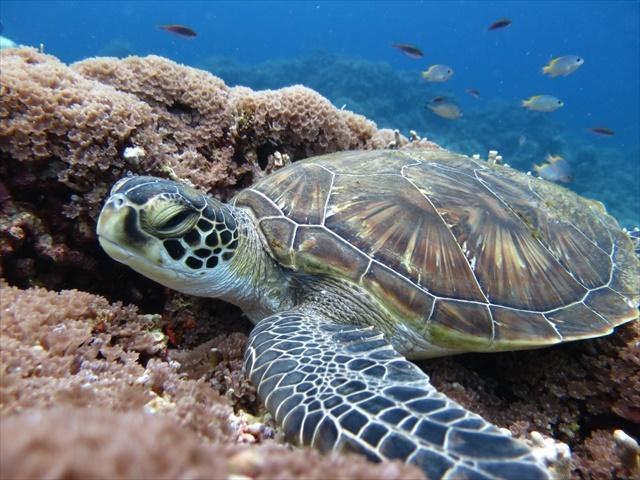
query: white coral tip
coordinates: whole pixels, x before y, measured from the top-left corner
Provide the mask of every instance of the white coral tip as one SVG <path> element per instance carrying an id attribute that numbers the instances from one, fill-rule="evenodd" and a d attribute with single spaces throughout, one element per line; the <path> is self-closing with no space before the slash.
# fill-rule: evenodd
<path id="1" fill-rule="evenodd" d="M 135 147 L 126 147 L 123 153 L 123 157 L 126 159 L 137 159 L 142 158 L 146 155 L 146 151 L 142 147 L 138 146 L 133 146 Z"/>

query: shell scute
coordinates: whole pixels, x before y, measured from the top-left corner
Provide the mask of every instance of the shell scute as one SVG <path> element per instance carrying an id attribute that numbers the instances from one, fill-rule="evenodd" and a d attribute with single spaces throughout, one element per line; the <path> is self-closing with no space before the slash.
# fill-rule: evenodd
<path id="1" fill-rule="evenodd" d="M 540 313 L 517 310 L 494 306 L 490 307 L 495 329 L 493 347 L 500 351 L 504 347 L 516 348 L 518 347 L 525 348 L 538 345 L 542 342 L 548 344 L 559 343 L 563 339 L 554 326 L 544 315 Z"/>
<path id="2" fill-rule="evenodd" d="M 472 350 L 484 350 L 490 348 L 493 337 L 493 322 L 488 307 L 480 304 L 450 300 L 438 299 L 435 304 L 434 311 L 429 321 L 429 330 L 435 343 L 445 347 L 458 348 L 462 347 Z"/>
<path id="3" fill-rule="evenodd" d="M 602 317 L 582 303 L 578 303 L 549 313 L 546 316 L 554 325 L 563 338 L 572 338 L 591 337 L 597 332 L 603 334 L 612 332 L 612 325 Z"/>
<path id="4" fill-rule="evenodd" d="M 434 297 L 422 291 L 406 279 L 398 275 L 393 271 L 376 263 L 372 263 L 370 267 L 362 279 L 362 284 L 366 290 L 371 292 L 379 298 L 385 299 L 389 308 L 401 317 L 416 322 L 416 326 L 422 331 L 424 328 L 424 321 L 428 316 L 433 307 Z"/>
<path id="5" fill-rule="evenodd" d="M 318 157 L 313 159 L 314 163 L 321 165 L 337 174 L 356 175 L 369 175 L 373 173 L 380 175 L 385 175 L 390 174 L 395 175 L 399 174 L 403 166 L 413 162 L 400 152 L 388 151 L 386 155 L 380 155 L 380 152 L 374 151 L 354 151 L 352 152 L 341 152 Z"/>
<path id="6" fill-rule="evenodd" d="M 615 238 L 616 246 L 613 256 L 615 265 L 620 266 L 627 266 L 627 268 L 617 268 L 612 271 L 609 287 L 629 299 L 633 298 L 637 299 L 640 292 L 640 263 L 635 255 L 633 243 L 627 234 L 618 230 L 614 230 L 613 237 Z"/>
<path id="7" fill-rule="evenodd" d="M 240 192 L 233 200 L 234 205 L 239 205 L 250 208 L 253 211 L 256 218 L 260 219 L 266 217 L 282 216 L 283 214 L 276 204 L 263 194 L 253 189 L 247 189 Z"/>
<path id="8" fill-rule="evenodd" d="M 296 228 L 296 224 L 290 220 L 284 217 L 278 217 L 274 218 L 265 218 L 260 221 L 259 224 L 263 234 L 268 240 L 271 252 L 274 258 L 283 265 L 289 267 L 293 267 L 295 263 L 293 256 L 292 246 Z"/>
<path id="9" fill-rule="evenodd" d="M 294 169 L 288 169 L 282 170 L 270 176 L 268 184 L 257 184 L 254 188 L 267 196 L 276 204 L 283 214 L 295 222 L 301 224 L 321 224 L 324 216 L 324 210 L 330 190 L 333 174 L 320 166 L 315 164 L 305 163 Z"/>
<path id="10" fill-rule="evenodd" d="M 543 311 L 559 307 L 582 297 L 587 291 L 556 260 L 537 238 L 537 227 L 536 214 L 538 201 L 521 183 L 509 182 L 495 173 L 495 178 L 489 178 L 488 173 L 478 170 L 474 175 L 464 174 L 435 165 L 428 164 L 419 168 L 408 169 L 407 176 L 422 188 L 454 235 L 460 251 L 464 252 L 482 290 L 492 302 L 509 307 Z M 467 296 L 446 295 L 453 297 L 471 299 Z M 509 203 L 504 200 L 502 196 L 509 196 Z"/>
<path id="11" fill-rule="evenodd" d="M 342 276 L 356 282 L 366 270 L 370 259 L 346 242 L 338 240 L 334 234 L 323 228 L 319 227 L 299 227 L 292 247 L 296 257 L 295 261 L 299 268 L 310 273 L 322 273 Z"/>
<path id="12" fill-rule="evenodd" d="M 629 320 L 638 317 L 638 307 L 617 292 L 608 287 L 604 287 L 596 290 L 591 291 L 585 299 L 583 304 L 592 309 L 606 319 L 625 319 Z"/>
<path id="13" fill-rule="evenodd" d="M 562 268 L 569 272 L 586 288 L 594 288 L 602 285 L 607 281 L 612 266 L 608 250 L 603 250 L 594 240 L 599 235 L 609 236 L 607 232 L 601 230 L 599 215 L 592 211 L 587 222 L 581 221 L 583 215 L 579 212 L 592 210 L 589 202 L 574 196 L 569 203 L 561 190 L 551 190 L 546 192 L 546 198 L 540 196 L 531 186 L 540 183 L 539 179 L 523 177 L 515 172 L 506 172 L 501 175 L 490 176 L 487 172 L 479 172 L 478 177 L 504 204 L 515 213 L 521 222 L 541 245 L 553 255 Z M 609 246 L 609 242 L 603 241 L 603 246 Z M 585 262 L 584 258 L 589 258 L 590 262 Z M 583 225 L 588 227 L 582 232 Z"/>

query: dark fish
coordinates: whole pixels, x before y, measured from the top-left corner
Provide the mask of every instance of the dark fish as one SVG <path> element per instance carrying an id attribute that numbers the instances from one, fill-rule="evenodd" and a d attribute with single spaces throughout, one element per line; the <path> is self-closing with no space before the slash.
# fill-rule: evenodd
<path id="1" fill-rule="evenodd" d="M 442 96 L 436 96 L 438 97 L 434 97 L 431 101 L 432 104 L 442 103 L 446 101 L 447 99 L 446 97 Z"/>
<path id="2" fill-rule="evenodd" d="M 488 28 L 489 31 L 494 30 L 500 29 L 504 28 L 508 26 L 512 23 L 510 19 L 504 18 L 498 20 L 491 24 Z"/>
<path id="3" fill-rule="evenodd" d="M 183 37 L 190 38 L 196 37 L 197 33 L 192 29 L 186 26 L 178 24 L 172 24 L 170 25 L 162 25 L 158 27 L 166 31 Z"/>
<path id="4" fill-rule="evenodd" d="M 614 131 L 606 127 L 594 127 L 589 129 L 589 131 L 595 134 L 605 136 L 612 136 L 616 133 Z"/>
<path id="5" fill-rule="evenodd" d="M 468 94 L 475 98 L 480 98 L 480 92 L 476 89 L 471 88 L 466 90 Z"/>
<path id="6" fill-rule="evenodd" d="M 391 45 L 392 47 L 398 49 L 406 55 L 412 58 L 420 58 L 424 56 L 423 52 L 417 47 L 413 45 L 409 44 L 404 44 L 396 43 Z"/>

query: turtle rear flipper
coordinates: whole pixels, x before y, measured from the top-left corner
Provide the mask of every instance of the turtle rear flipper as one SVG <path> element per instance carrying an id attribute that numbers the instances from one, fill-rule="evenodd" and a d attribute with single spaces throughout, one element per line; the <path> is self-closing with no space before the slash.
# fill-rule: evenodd
<path id="1" fill-rule="evenodd" d="M 334 323 L 311 308 L 304 307 L 265 318 L 252 331 L 245 357 L 245 370 L 258 389 L 258 393 L 291 442 L 317 447 L 322 451 L 339 450 L 356 451 L 375 461 L 398 459 L 418 465 L 431 479 L 448 478 L 549 478 L 549 473 L 535 460 L 527 446 L 502 433 L 494 426 L 436 391 L 425 373 L 397 353 L 375 328 Z"/>

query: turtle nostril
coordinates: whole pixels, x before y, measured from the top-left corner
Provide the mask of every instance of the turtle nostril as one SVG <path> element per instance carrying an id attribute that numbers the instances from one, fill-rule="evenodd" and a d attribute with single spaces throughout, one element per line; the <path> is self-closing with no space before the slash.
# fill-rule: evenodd
<path id="1" fill-rule="evenodd" d="M 125 203 L 123 198 L 122 195 L 116 194 L 111 198 L 110 202 L 113 206 L 113 207 L 117 209 L 121 208 L 124 204 Z"/>

